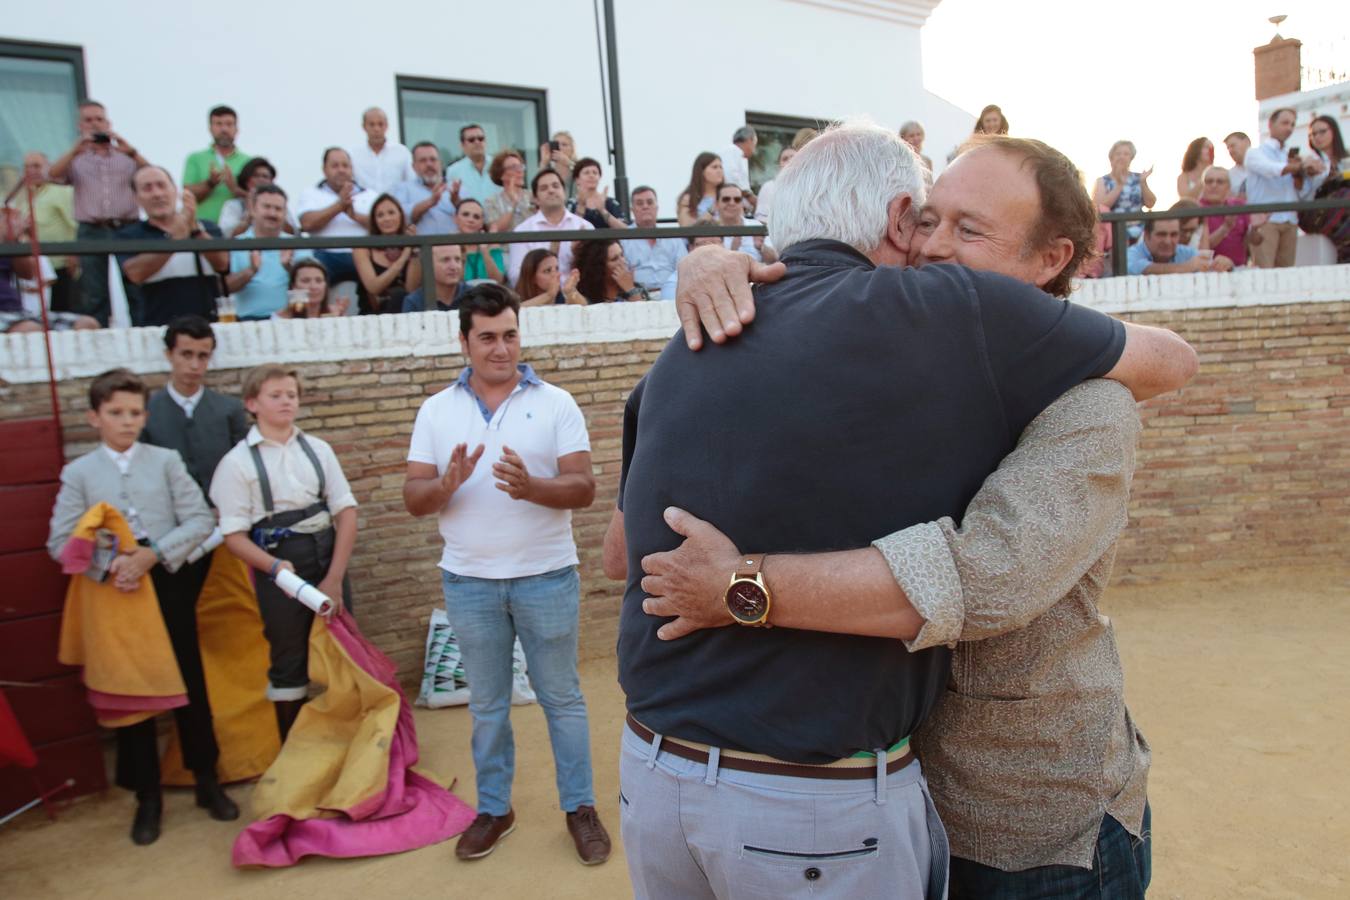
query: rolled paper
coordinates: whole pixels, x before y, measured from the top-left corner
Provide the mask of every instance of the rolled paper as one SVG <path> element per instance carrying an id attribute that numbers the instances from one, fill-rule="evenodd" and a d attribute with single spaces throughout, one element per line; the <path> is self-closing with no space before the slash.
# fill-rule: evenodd
<path id="1" fill-rule="evenodd" d="M 285 593 L 320 615 L 326 616 L 330 614 L 333 609 L 333 604 L 330 598 L 292 571 L 284 568 L 278 570 L 274 579 L 277 586 Z"/>
<path id="2" fill-rule="evenodd" d="M 208 537 L 196 548 L 191 552 L 187 558 L 186 562 L 191 563 L 195 562 L 213 551 L 223 543 L 223 535 L 217 526 Z"/>

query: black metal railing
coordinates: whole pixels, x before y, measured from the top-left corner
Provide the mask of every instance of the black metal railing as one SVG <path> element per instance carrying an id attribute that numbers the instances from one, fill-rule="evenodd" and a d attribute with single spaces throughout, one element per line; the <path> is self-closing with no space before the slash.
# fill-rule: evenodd
<path id="1" fill-rule="evenodd" d="M 1172 220 L 1247 214 L 1264 214 L 1289 211 L 1297 212 L 1308 210 L 1350 208 L 1350 198 L 1329 198 L 1324 200 L 1253 204 L 1237 206 L 1203 206 L 1132 213 L 1103 213 L 1100 217 L 1102 222 L 1110 225 L 1112 229 L 1111 276 L 1127 275 L 1126 255 L 1128 250 L 1127 225 L 1162 220 Z"/>
<path id="2" fill-rule="evenodd" d="M 272 250 L 341 250 L 363 248 L 415 247 L 419 249 L 424 285 L 434 285 L 432 247 L 448 245 L 495 245 L 521 243 L 676 238 L 685 240 L 702 237 L 766 236 L 766 227 L 758 224 L 735 226 L 699 225 L 683 228 L 645 228 L 508 232 L 325 237 L 284 235 L 260 238 L 118 239 L 42 243 L 37 250 L 44 256 L 105 256 L 118 254 Z M 0 243 L 0 257 L 26 256 L 35 252 L 29 243 Z M 426 309 L 435 310 L 435 290 L 425 290 Z"/>

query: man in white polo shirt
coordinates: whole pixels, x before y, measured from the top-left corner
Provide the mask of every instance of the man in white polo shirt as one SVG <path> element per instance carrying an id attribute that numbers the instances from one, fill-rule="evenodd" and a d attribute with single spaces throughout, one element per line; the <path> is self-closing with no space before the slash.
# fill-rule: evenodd
<path id="1" fill-rule="evenodd" d="M 301 194 L 295 211 L 303 231 L 315 237 L 362 236 L 369 234 L 368 213 L 377 195 L 364 189 L 354 179 L 350 155 L 340 147 L 331 147 L 324 151 L 323 160 L 324 179 Z M 330 283 L 357 280 L 357 275 L 350 249 L 318 250 L 314 257 L 328 269 Z"/>
<path id="2" fill-rule="evenodd" d="M 539 211 L 523 221 L 513 230 L 518 231 L 593 230 L 593 226 L 582 217 L 566 209 L 566 189 L 560 175 L 550 169 L 543 169 L 533 177 L 531 188 Z M 524 258 L 531 249 L 548 248 L 557 255 L 561 277 L 565 280 L 572 268 L 573 241 L 552 242 L 540 241 L 509 244 L 509 283 L 517 284 Z"/>
<path id="3" fill-rule="evenodd" d="M 579 592 L 578 558 L 571 530 L 571 510 L 588 507 L 595 498 L 589 440 L 582 412 L 568 393 L 539 379 L 528 365 L 519 365 L 518 297 L 504 286 L 486 282 L 466 292 L 459 308 L 461 345 L 469 363 L 454 383 L 422 403 L 413 430 L 404 487 L 405 506 L 413 516 L 437 515 L 445 545 L 440 563 L 447 614 L 457 636 L 471 690 L 472 746 L 477 781 L 478 815 L 456 845 L 458 859 L 485 857 L 516 826 L 510 798 L 515 754 L 510 719 L 513 643 L 518 636 L 525 653 L 531 681 L 548 722 L 560 805 L 581 862 L 592 866 L 608 859 L 611 842 L 595 810 L 586 707 L 577 672 Z"/>

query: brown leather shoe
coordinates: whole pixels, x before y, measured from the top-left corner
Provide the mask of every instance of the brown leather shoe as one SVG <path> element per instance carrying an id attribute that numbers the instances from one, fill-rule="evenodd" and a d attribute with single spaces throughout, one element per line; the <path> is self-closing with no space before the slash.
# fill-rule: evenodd
<path id="1" fill-rule="evenodd" d="M 495 816 L 485 813 L 480 813 L 461 836 L 457 843 L 455 852 L 457 857 L 462 860 L 478 859 L 487 856 L 504 837 L 510 834 L 515 828 L 514 810 L 509 810 L 504 816 Z"/>
<path id="2" fill-rule="evenodd" d="M 579 807 L 574 812 L 566 813 L 567 828 L 573 839 L 579 859 L 585 865 L 599 865 L 609 858 L 611 850 L 611 841 L 593 806 L 584 805 Z"/>

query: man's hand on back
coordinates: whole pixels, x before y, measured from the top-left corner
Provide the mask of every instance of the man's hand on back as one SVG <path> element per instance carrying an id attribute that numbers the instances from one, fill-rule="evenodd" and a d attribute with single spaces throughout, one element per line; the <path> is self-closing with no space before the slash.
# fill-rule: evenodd
<path id="1" fill-rule="evenodd" d="M 686 538 L 676 550 L 644 556 L 642 563 L 644 574 L 640 587 L 649 595 L 643 602 L 643 611 L 655 617 L 674 617 L 674 621 L 663 624 L 656 634 L 663 640 L 672 640 L 701 629 L 725 626 L 733 622 L 722 599 L 730 578 L 740 564 L 740 553 L 736 546 L 714 526 L 676 507 L 665 509 L 664 518 L 671 529 Z"/>
<path id="2" fill-rule="evenodd" d="M 747 254 L 730 251 L 720 246 L 706 245 L 696 249 L 678 263 L 676 306 L 687 344 L 692 351 L 700 349 L 703 341 L 702 330 L 706 328 L 714 343 L 723 343 L 727 338 L 736 336 L 754 317 L 754 303 L 750 283 L 776 283 L 787 271 L 782 263 L 767 265 L 757 263 Z"/>

